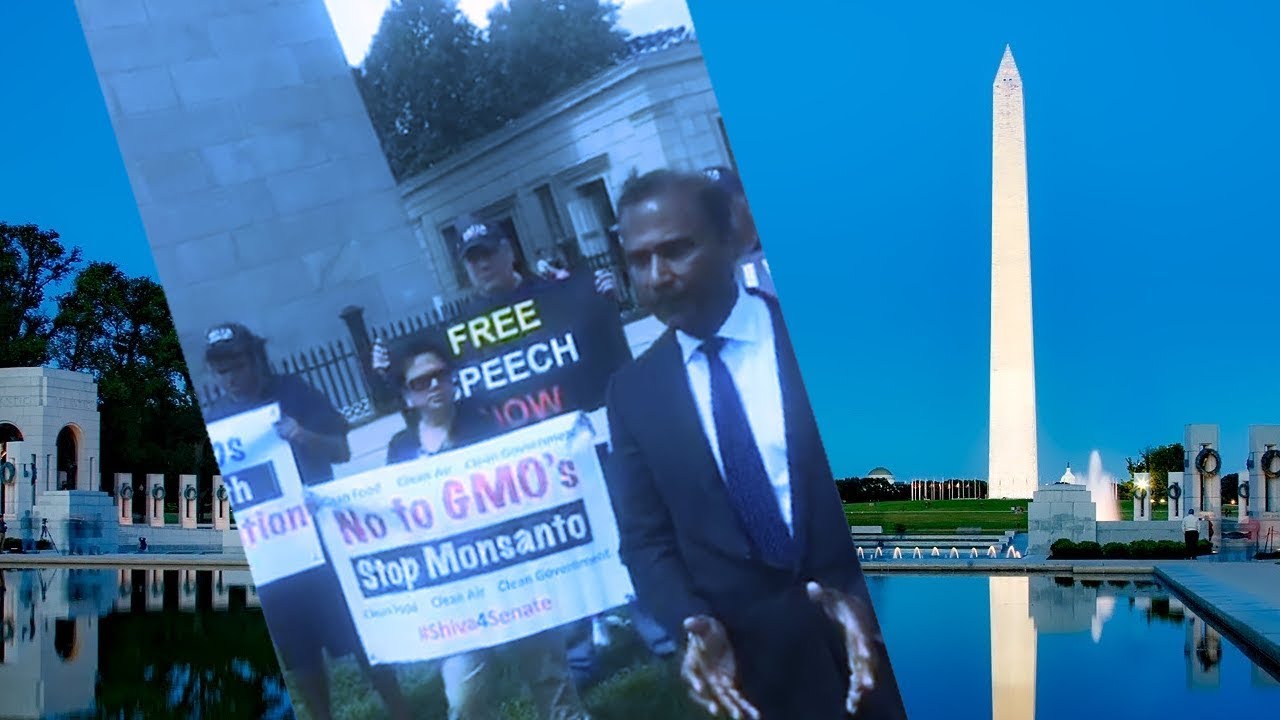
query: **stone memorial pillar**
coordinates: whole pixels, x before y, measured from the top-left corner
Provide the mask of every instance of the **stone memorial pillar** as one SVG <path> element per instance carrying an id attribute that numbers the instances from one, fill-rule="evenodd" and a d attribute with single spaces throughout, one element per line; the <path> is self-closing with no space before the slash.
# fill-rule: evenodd
<path id="1" fill-rule="evenodd" d="M 1196 510 L 1197 514 L 1220 516 L 1221 498 L 1220 482 L 1222 470 L 1222 460 L 1219 448 L 1219 429 L 1218 425 L 1186 425 L 1184 446 L 1186 455 L 1185 469 L 1190 475 L 1191 495 L 1195 500 L 1186 507 Z"/>
<path id="2" fill-rule="evenodd" d="M 1248 476 L 1252 512 L 1256 515 L 1274 514 L 1280 519 L 1280 425 L 1252 425 L 1249 429 L 1249 445 Z"/>
<path id="3" fill-rule="evenodd" d="M 1170 520 L 1179 519 L 1186 513 L 1186 509 L 1189 507 L 1184 472 L 1169 472 L 1167 480 L 1168 485 L 1167 496 Z"/>
<path id="4" fill-rule="evenodd" d="M 152 527 L 163 527 L 165 523 L 164 512 L 164 474 L 147 474 L 146 489 L 146 511 L 145 516 L 146 524 Z"/>
<path id="5" fill-rule="evenodd" d="M 146 572 L 147 583 L 146 590 L 146 610 L 157 612 L 164 610 L 164 573 L 163 569 L 148 569 Z"/>
<path id="6" fill-rule="evenodd" d="M 1249 480 L 1249 470 L 1247 469 L 1238 472 L 1237 495 L 1237 518 L 1238 522 L 1245 522 L 1249 515 L 1250 501 L 1254 486 Z"/>
<path id="7" fill-rule="evenodd" d="M 180 526 L 185 529 L 195 529 L 197 525 L 198 493 L 197 485 L 198 479 L 196 475 L 181 475 L 179 479 L 180 492 L 179 503 Z"/>
<path id="8" fill-rule="evenodd" d="M 228 495 L 222 475 L 214 475 L 213 480 L 213 526 L 215 530 L 228 530 L 230 526 L 231 511 L 228 500 Z"/>
<path id="9" fill-rule="evenodd" d="M 1187 637 L 1184 652 L 1187 658 L 1188 686 L 1195 688 L 1216 688 L 1220 686 L 1221 678 L 1220 668 L 1222 652 L 1222 640 L 1220 635 L 1201 618 L 1193 614 L 1186 626 Z"/>
<path id="10" fill-rule="evenodd" d="M 119 525 L 133 525 L 133 500 L 132 475 L 128 473 L 114 473 L 114 487 L 118 516 Z"/>
<path id="11" fill-rule="evenodd" d="M 226 581 L 224 571 L 220 570 L 214 570 L 211 583 L 212 587 L 212 607 L 216 610 L 226 610 L 229 606 L 229 586 Z"/>
<path id="12" fill-rule="evenodd" d="M 116 599 L 114 605 L 115 609 L 119 612 L 129 612 L 132 608 L 132 569 L 126 568 L 121 568 L 117 570 L 117 582 Z"/>
<path id="13" fill-rule="evenodd" d="M 197 571 L 189 569 L 185 569 L 179 572 L 179 609 L 186 612 L 195 612 L 197 604 Z"/>
<path id="14" fill-rule="evenodd" d="M 1151 481 L 1149 473 L 1134 473 L 1133 521 L 1151 521 L 1152 504 Z"/>

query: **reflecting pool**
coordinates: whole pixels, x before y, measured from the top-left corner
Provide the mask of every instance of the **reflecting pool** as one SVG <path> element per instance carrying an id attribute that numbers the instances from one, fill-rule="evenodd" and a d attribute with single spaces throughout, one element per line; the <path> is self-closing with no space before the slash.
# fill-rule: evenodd
<path id="1" fill-rule="evenodd" d="M 293 713 L 248 572 L 44 568 L 0 570 L 0 718 L 66 718 L 293 718 Z"/>
<path id="2" fill-rule="evenodd" d="M 1083 717 L 1149 718 L 1164 717 L 1214 717 L 1226 712 L 1243 717 L 1272 717 L 1280 705 L 1280 681 L 1268 671 L 1152 579 L 1085 579 L 1044 575 L 1019 576 L 895 575 L 868 575 L 871 592 L 911 720 L 978 718 L 1001 720 L 1077 720 Z"/>
<path id="3" fill-rule="evenodd" d="M 1280 681 L 1268 670 L 1153 580 L 1032 576 L 870 575 L 868 580 L 911 719 L 1076 720 L 1081 717 L 1210 717 L 1228 710 L 1244 717 L 1270 717 L 1280 705 Z M 48 569 L 0 570 L 0 718 L 294 718 L 294 714 L 248 572 Z M 605 720 L 690 714 L 672 661 L 651 664 L 588 691 L 585 698 L 593 714 Z M 438 675 L 409 694 L 426 717 L 444 717 Z M 376 718 L 384 714 L 378 702 L 364 701 L 339 709 L 356 718 Z M 529 705 L 516 700 L 503 709 L 508 719 L 532 718 Z M 335 666 L 335 690 L 356 681 L 357 669 Z M 634 642 L 613 652 L 629 663 Z"/>

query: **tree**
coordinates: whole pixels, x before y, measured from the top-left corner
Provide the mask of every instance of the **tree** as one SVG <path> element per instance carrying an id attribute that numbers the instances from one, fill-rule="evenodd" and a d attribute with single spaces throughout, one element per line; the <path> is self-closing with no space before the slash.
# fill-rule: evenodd
<path id="1" fill-rule="evenodd" d="M 498 90 L 492 112 L 502 123 L 518 118 L 554 96 L 589 78 L 615 62 L 626 49 L 626 34 L 616 27 L 619 5 L 598 0 L 511 0 L 505 5 L 496 5 L 489 14 L 486 72 Z"/>
<path id="2" fill-rule="evenodd" d="M 511 0 L 490 10 L 488 31 L 482 32 L 459 11 L 455 0 L 395 0 L 384 15 L 363 65 L 353 72 L 393 173 L 400 180 L 422 171 L 476 139 L 520 117 L 557 94 L 585 80 L 617 60 L 626 48 L 626 35 L 616 27 L 618 5 L 600 0 Z"/>
<path id="3" fill-rule="evenodd" d="M 496 126 L 492 118 L 483 113 L 492 103 L 480 53 L 481 33 L 450 0 L 395 0 L 384 15 L 362 67 L 356 71 L 356 79 L 371 120 L 393 172 L 399 180 L 420 171 L 456 149 L 463 142 Z"/>
<path id="4" fill-rule="evenodd" d="M 1151 477 L 1151 491 L 1154 497 L 1165 497 L 1168 489 L 1168 473 L 1173 472 L 1183 472 L 1185 465 L 1185 453 L 1181 442 L 1144 448 L 1137 460 L 1126 458 L 1126 463 L 1130 478 L 1129 485 L 1131 485 L 1135 473 L 1149 473 Z"/>
<path id="5" fill-rule="evenodd" d="M 44 366 L 49 360 L 49 344 L 53 331 L 53 324 L 45 309 L 46 293 L 50 288 L 68 277 L 80 261 L 81 252 L 77 247 L 69 250 L 63 245 L 58 234 L 51 230 L 43 230 L 33 224 L 15 225 L 0 222 L 0 367 Z"/>
<path id="6" fill-rule="evenodd" d="M 1232 474 L 1223 475 L 1220 480 L 1220 491 L 1221 503 L 1225 506 L 1239 500 L 1239 484 L 1240 480 L 1239 473 L 1230 473 Z"/>
<path id="7" fill-rule="evenodd" d="M 99 387 L 99 409 L 101 413 L 101 467 L 104 473 L 142 470 L 174 473 L 215 472 L 202 419 L 182 357 L 176 332 L 161 286 L 147 277 L 129 278 L 113 263 L 93 262 L 77 275 L 69 292 L 59 298 L 59 311 L 54 323 L 53 358 L 61 368 L 92 374 Z"/>

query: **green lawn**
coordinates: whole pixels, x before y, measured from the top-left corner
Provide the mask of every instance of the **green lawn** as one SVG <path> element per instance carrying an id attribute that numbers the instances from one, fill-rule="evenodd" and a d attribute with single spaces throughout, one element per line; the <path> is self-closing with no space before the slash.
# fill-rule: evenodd
<path id="1" fill-rule="evenodd" d="M 850 525 L 879 525 L 888 533 L 894 532 L 897 524 L 901 523 L 909 533 L 951 533 L 960 528 L 980 528 L 987 532 L 1023 531 L 1027 530 L 1026 500 L 948 500 L 944 501 L 899 501 L 847 504 L 843 507 Z M 1012 512 L 1013 507 L 1021 508 L 1021 513 Z"/>
<path id="2" fill-rule="evenodd" d="M 614 645 L 599 650 L 598 661 L 602 678 L 586 690 L 581 699 L 593 720 L 629 720 L 633 718 L 709 718 L 688 699 L 679 671 L 679 658 L 658 659 L 651 654 L 631 629 L 613 629 Z M 353 659 L 345 658 L 332 663 L 333 716 L 358 720 L 374 720 L 386 716 L 384 706 L 369 686 Z M 405 696 L 420 717 L 445 717 L 448 709 L 437 663 L 425 662 L 398 668 L 397 674 Z M 538 713 L 526 693 L 520 669 L 499 651 L 496 660 L 498 668 L 491 693 L 504 699 L 494 720 L 538 720 Z M 312 720 L 289 674 L 285 673 L 299 720 Z"/>
<path id="3" fill-rule="evenodd" d="M 1026 500 L 947 500 L 937 501 L 902 501 L 844 504 L 845 513 L 850 525 L 880 525 L 885 533 L 893 533 L 898 522 L 905 525 L 907 533 L 942 533 L 953 532 L 959 528 L 980 528 L 985 531 L 1027 530 Z M 1121 500 L 1118 505 L 1121 520 L 1133 520 L 1133 500 Z M 1168 520 L 1168 505 L 1157 504 L 1152 509 L 1153 521 Z M 1235 517 L 1235 507 L 1227 505 L 1223 514 L 1230 519 Z M 1024 512 L 1015 514 L 1009 510 L 1013 507 L 1020 507 Z"/>
<path id="4" fill-rule="evenodd" d="M 1134 508 L 1132 500 L 1123 500 L 1119 502 L 1119 512 L 1121 520 L 1134 520 Z M 1168 520 L 1168 513 L 1169 509 L 1168 505 L 1154 505 L 1152 508 L 1152 520 Z"/>

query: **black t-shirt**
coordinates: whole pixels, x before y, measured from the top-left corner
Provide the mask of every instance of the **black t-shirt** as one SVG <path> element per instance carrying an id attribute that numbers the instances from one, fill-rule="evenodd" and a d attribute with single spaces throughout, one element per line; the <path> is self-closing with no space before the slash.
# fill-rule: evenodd
<path id="1" fill-rule="evenodd" d="M 622 324 L 617 302 L 596 292 L 593 274 L 581 273 L 559 282 L 535 276 L 526 277 L 514 290 L 494 296 L 477 296 L 468 301 L 452 321 L 424 331 L 440 348 L 451 349 L 447 328 L 493 311 L 533 298 L 544 326 L 533 333 L 481 350 L 467 349 L 452 360 L 457 370 L 472 367 L 516 349 L 555 339 L 563 357 L 566 351 L 565 333 L 571 333 L 580 362 L 568 363 L 554 370 L 500 389 L 486 390 L 477 388 L 457 401 L 457 416 L 480 433 L 473 440 L 486 439 L 567 412 L 603 407 L 607 382 L 614 372 L 632 358 Z M 388 391 L 400 393 L 396 380 L 384 375 Z M 534 362 L 546 362 L 550 355 L 540 351 Z M 402 456 L 403 448 L 397 448 L 397 458 Z"/>
<path id="2" fill-rule="evenodd" d="M 299 378 L 285 375 L 275 375 L 270 380 L 264 398 L 256 401 L 236 401 L 228 395 L 223 395 L 203 409 L 206 422 L 210 423 L 262 407 L 274 402 L 279 404 L 282 415 L 292 418 L 304 429 L 327 436 L 345 436 L 350 428 L 345 417 L 335 409 L 324 395 Z M 314 485 L 330 481 L 335 477 L 330 461 L 312 448 L 295 443 L 291 445 L 301 480 L 304 485 Z"/>
<path id="3" fill-rule="evenodd" d="M 478 349 L 467 347 L 454 361 L 456 368 L 476 367 L 487 361 L 497 368 L 496 358 L 541 344 L 546 349 L 536 350 L 519 361 L 527 365 L 554 364 L 554 369 L 501 387 L 485 388 L 483 384 L 473 385 L 471 395 L 460 400 L 460 412 L 478 414 L 490 428 L 489 438 L 566 412 L 597 409 L 604 405 L 607 382 L 614 372 L 632 358 L 615 301 L 596 292 L 594 277 L 589 273 L 580 273 L 558 282 L 535 276 L 524 279 L 514 291 L 497 296 L 478 297 L 469 302 L 455 320 L 441 328 L 443 346 L 449 348 L 448 327 L 532 298 L 542 326 L 534 331 L 508 341 Z"/>

